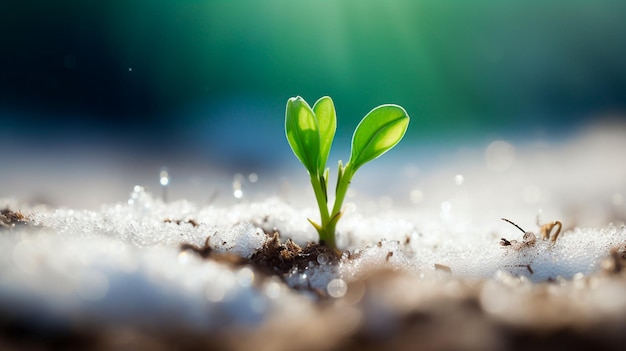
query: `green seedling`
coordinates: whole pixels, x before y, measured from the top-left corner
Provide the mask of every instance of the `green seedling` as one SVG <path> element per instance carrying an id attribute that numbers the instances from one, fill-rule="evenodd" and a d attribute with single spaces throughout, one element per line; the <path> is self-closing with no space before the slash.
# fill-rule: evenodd
<path id="1" fill-rule="evenodd" d="M 335 192 L 334 205 L 329 210 L 328 183 L 330 169 L 326 165 L 336 128 L 336 114 L 332 99 L 326 96 L 319 99 L 311 108 L 303 98 L 298 96 L 289 99 L 286 106 L 285 129 L 287 139 L 294 153 L 308 171 L 319 209 L 321 224 L 309 220 L 319 234 L 320 242 L 337 252 L 335 233 L 337 223 L 342 216 L 341 208 L 351 181 L 356 171 L 366 163 L 377 158 L 392 148 L 403 138 L 409 123 L 409 116 L 401 106 L 389 104 L 379 106 L 370 111 L 361 121 L 353 134 L 350 159 L 344 166 L 339 160 L 337 182 Z"/>

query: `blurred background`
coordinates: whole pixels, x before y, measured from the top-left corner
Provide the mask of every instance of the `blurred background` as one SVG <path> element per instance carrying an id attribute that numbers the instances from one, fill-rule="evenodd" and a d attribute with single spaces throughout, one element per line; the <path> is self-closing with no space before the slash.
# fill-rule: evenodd
<path id="1" fill-rule="evenodd" d="M 559 140 L 587 126 L 605 121 L 625 122 L 626 98 L 626 1 L 451 1 L 417 0 L 392 1 L 334 0 L 200 0 L 18 1 L 4 0 L 0 6 L 0 143 L 5 161 L 0 168 L 0 197 L 16 195 L 28 186 L 28 196 L 36 196 L 38 189 L 67 193 L 81 181 L 68 176 L 85 174 L 91 181 L 138 182 L 147 175 L 155 179 L 160 166 L 220 169 L 230 178 L 233 172 L 277 173 L 300 166 L 285 141 L 283 126 L 285 103 L 290 96 L 302 95 L 311 105 L 322 95 L 332 96 L 338 113 L 338 131 L 331 160 L 347 159 L 351 133 L 358 122 L 371 108 L 383 103 L 396 103 L 405 107 L 412 119 L 406 139 L 397 148 L 426 159 L 450 148 L 501 138 L 512 140 Z"/>

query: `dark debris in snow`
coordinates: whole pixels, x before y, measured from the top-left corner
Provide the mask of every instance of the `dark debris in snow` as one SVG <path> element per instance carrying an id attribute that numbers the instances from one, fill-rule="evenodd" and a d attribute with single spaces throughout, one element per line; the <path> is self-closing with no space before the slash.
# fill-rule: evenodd
<path id="1" fill-rule="evenodd" d="M 0 211 L 0 229 L 9 229 L 19 225 L 24 225 L 28 223 L 28 219 L 19 211 L 15 212 L 9 209 L 10 208 L 6 208 Z"/>

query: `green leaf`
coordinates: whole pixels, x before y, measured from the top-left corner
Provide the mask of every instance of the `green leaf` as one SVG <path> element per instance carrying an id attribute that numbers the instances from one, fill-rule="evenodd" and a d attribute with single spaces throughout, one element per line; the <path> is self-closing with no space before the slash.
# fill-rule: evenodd
<path id="1" fill-rule="evenodd" d="M 326 95 L 316 101 L 313 107 L 314 114 L 318 122 L 320 137 L 320 156 L 318 162 L 318 171 L 321 175 L 324 171 L 336 130 L 336 112 L 332 99 Z"/>
<path id="2" fill-rule="evenodd" d="M 313 226 L 318 232 L 319 233 L 321 233 L 323 229 L 320 225 L 316 223 L 312 220 L 308 218 L 307 219 Z"/>
<path id="3" fill-rule="evenodd" d="M 303 98 L 297 96 L 289 99 L 286 106 L 285 129 L 287 139 L 294 153 L 306 168 L 310 174 L 314 175 L 318 174 L 318 166 L 320 155 L 320 135 L 318 122 L 313 111 Z"/>
<path id="4" fill-rule="evenodd" d="M 409 119 L 407 112 L 401 106 L 388 104 L 379 106 L 370 111 L 362 120 L 357 127 L 353 135 L 351 155 L 349 163 L 355 171 L 364 164 L 380 156 L 395 146 L 403 137 L 408 127 Z"/>

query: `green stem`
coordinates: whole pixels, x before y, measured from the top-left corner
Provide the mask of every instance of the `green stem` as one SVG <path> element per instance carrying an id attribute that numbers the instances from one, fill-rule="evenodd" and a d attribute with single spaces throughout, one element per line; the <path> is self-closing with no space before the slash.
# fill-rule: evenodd
<path id="1" fill-rule="evenodd" d="M 331 213 L 329 214 L 327 193 L 324 189 L 328 188 L 320 183 L 327 180 L 325 178 L 314 175 L 310 178 L 316 198 L 320 213 L 321 219 L 321 223 L 318 228 L 314 223 L 318 232 L 320 238 L 320 242 L 333 250 L 340 256 L 340 252 L 336 246 L 336 225 L 341 215 L 341 208 L 347 192 L 351 179 L 354 174 L 354 170 L 349 162 L 346 166 L 339 170 L 340 174 L 340 178 L 337 184 L 334 205 Z"/>
<path id="2" fill-rule="evenodd" d="M 334 204 L 331 215 L 331 218 L 339 214 L 349 186 L 354 173 L 350 162 L 344 167 L 343 173 L 337 185 L 336 191 L 336 195 Z M 333 232 L 334 235 L 334 229 Z"/>
<path id="3" fill-rule="evenodd" d="M 321 227 L 325 228 L 330 218 L 328 210 L 327 195 L 324 191 L 320 181 L 320 177 L 316 175 L 311 175 L 311 182 L 316 198 L 320 213 L 321 219 Z"/>

